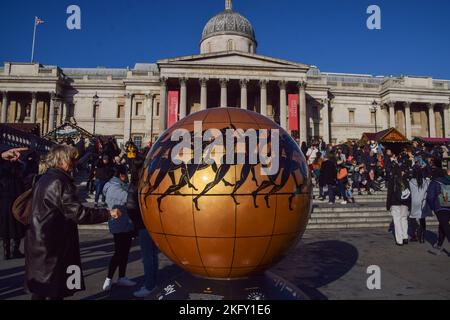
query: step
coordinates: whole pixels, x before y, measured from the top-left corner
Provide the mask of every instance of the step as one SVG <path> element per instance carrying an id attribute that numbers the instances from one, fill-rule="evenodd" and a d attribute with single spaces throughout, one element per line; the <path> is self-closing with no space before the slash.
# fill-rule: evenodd
<path id="1" fill-rule="evenodd" d="M 354 198 L 356 204 L 361 203 L 367 204 L 370 203 L 377 203 L 384 204 L 386 203 L 386 199 L 384 198 Z M 313 199 L 313 204 L 318 205 L 324 204 L 328 204 L 328 200 L 321 201 L 317 199 Z M 339 203 L 344 200 L 337 200 L 337 203 Z"/>
<path id="2" fill-rule="evenodd" d="M 383 212 L 379 211 L 381 212 L 328 212 L 314 213 L 314 212 L 311 214 L 311 218 L 342 218 L 363 217 L 391 217 L 391 215 L 387 212 Z"/>
<path id="3" fill-rule="evenodd" d="M 387 189 L 381 189 L 381 191 L 376 191 L 377 194 L 387 194 Z M 313 194 L 319 194 L 319 189 L 313 189 Z M 364 190 L 366 189 L 361 189 L 361 190 L 363 194 L 367 194 L 368 193 Z M 357 189 L 353 189 L 354 193 L 358 193 L 358 190 Z M 324 192 L 327 192 L 327 188 L 323 188 Z"/>
<path id="4" fill-rule="evenodd" d="M 332 212 L 336 213 L 339 212 L 388 212 L 385 205 L 383 204 L 379 205 L 375 205 L 371 202 L 370 205 L 362 204 L 357 204 L 337 205 L 328 207 L 322 206 L 313 206 L 312 212 L 315 213 L 320 213 L 325 212 L 323 213 Z"/>
<path id="5" fill-rule="evenodd" d="M 328 218 L 311 218 L 309 222 L 311 224 L 325 224 L 346 223 L 368 223 L 366 224 L 375 223 L 381 223 L 386 222 L 390 223 L 392 221 L 392 217 L 384 216 L 386 217 L 356 217 Z"/>
<path id="6" fill-rule="evenodd" d="M 324 229 L 329 230 L 352 229 L 380 229 L 382 228 L 387 230 L 392 222 L 364 223 L 350 223 L 342 222 L 344 223 L 324 224 L 319 224 L 311 223 L 307 225 L 307 230 L 317 230 Z M 427 220 L 427 226 L 438 226 L 438 222 L 430 220 L 429 223 Z"/>
<path id="7" fill-rule="evenodd" d="M 388 228 L 390 224 L 382 223 L 367 224 L 365 223 L 355 223 L 351 224 L 343 223 L 337 223 L 335 224 L 310 224 L 307 226 L 307 230 L 331 230 L 352 229 L 375 229 Z"/>
<path id="8" fill-rule="evenodd" d="M 364 195 L 353 194 L 353 196 L 355 199 L 360 198 L 381 198 L 385 199 L 387 198 L 387 194 L 374 194 L 370 195 L 362 194 Z M 318 194 L 316 195 L 312 198 L 317 199 L 321 197 Z M 328 198 L 328 194 L 326 192 L 324 195 L 326 199 Z M 338 197 L 338 195 L 334 195 L 337 197 Z"/>

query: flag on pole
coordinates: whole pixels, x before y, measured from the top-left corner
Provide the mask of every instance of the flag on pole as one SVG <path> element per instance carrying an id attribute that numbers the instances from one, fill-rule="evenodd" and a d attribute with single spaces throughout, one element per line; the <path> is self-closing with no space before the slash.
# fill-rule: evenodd
<path id="1" fill-rule="evenodd" d="M 39 18 L 40 17 L 35 16 L 35 20 L 33 34 L 32 50 L 31 57 L 31 62 L 35 61 L 34 60 L 35 43 L 36 35 L 36 27 L 39 25 L 44 23 L 44 21 Z"/>
<path id="2" fill-rule="evenodd" d="M 44 23 L 44 21 L 40 19 L 40 18 L 36 16 L 35 19 L 35 24 L 36 26 Z"/>

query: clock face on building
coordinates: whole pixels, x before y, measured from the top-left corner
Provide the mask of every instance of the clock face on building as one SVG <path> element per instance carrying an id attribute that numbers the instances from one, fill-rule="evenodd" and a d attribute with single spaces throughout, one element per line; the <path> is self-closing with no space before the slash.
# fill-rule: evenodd
<path id="1" fill-rule="evenodd" d="M 295 141 L 278 125 L 262 115 L 246 110 L 230 108 L 218 108 L 202 111 L 188 116 L 163 133 L 148 154 L 140 184 L 140 205 L 145 225 L 160 250 L 181 267 L 191 273 L 210 278 L 240 278 L 263 271 L 280 260 L 299 239 L 307 227 L 311 205 L 311 181 L 305 159 Z M 235 133 L 235 141 L 227 139 Z M 185 147 L 178 149 L 182 139 Z"/>

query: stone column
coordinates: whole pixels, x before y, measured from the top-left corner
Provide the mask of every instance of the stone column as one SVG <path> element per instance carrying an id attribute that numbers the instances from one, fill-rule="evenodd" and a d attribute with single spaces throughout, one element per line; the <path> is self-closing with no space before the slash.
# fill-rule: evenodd
<path id="1" fill-rule="evenodd" d="M 9 105 L 8 96 L 8 92 L 5 91 L 3 92 L 2 93 L 3 96 L 2 103 L 1 120 L 0 121 L 2 123 L 6 123 L 7 121 L 8 103 Z"/>
<path id="2" fill-rule="evenodd" d="M 64 100 L 61 100 L 59 108 L 60 109 L 59 118 L 59 120 L 62 125 L 65 121 L 67 112 L 66 111 L 66 104 Z"/>
<path id="3" fill-rule="evenodd" d="M 307 134 L 308 132 L 307 123 L 308 125 L 307 118 L 306 93 L 307 83 L 304 81 L 302 81 L 298 83 L 299 93 L 299 121 L 300 139 L 300 143 L 305 142 L 303 141 L 307 142 Z"/>
<path id="4" fill-rule="evenodd" d="M 62 123 L 63 123 L 67 122 L 69 118 L 70 110 L 69 111 L 70 106 L 68 102 L 63 100 L 61 103 L 62 113 Z"/>
<path id="5" fill-rule="evenodd" d="M 183 119 L 187 114 L 187 78 L 181 78 L 179 79 L 180 83 L 180 105 L 179 120 Z"/>
<path id="6" fill-rule="evenodd" d="M 429 127 L 429 133 L 430 137 L 435 138 L 436 136 L 436 128 L 435 119 L 434 108 L 434 104 L 432 103 L 428 103 L 427 105 L 428 109 Z"/>
<path id="7" fill-rule="evenodd" d="M 260 111 L 261 115 L 266 116 L 267 116 L 267 87 L 268 81 L 264 79 L 262 80 L 260 80 Z"/>
<path id="8" fill-rule="evenodd" d="M 329 114 L 329 104 L 330 100 L 327 98 L 325 99 L 323 99 L 322 104 L 323 102 L 322 112 L 323 132 L 323 139 L 326 144 L 330 143 L 330 133 Z"/>
<path id="9" fill-rule="evenodd" d="M 411 102 L 407 101 L 408 102 L 404 102 L 405 121 L 406 136 L 408 140 L 411 140 L 412 138 L 411 118 L 411 112 L 410 105 L 411 107 Z"/>
<path id="10" fill-rule="evenodd" d="M 248 102 L 247 104 L 248 99 L 247 94 L 247 88 L 248 80 L 246 79 L 242 79 L 240 80 L 241 94 L 241 109 L 245 109 L 245 111 L 248 107 Z"/>
<path id="11" fill-rule="evenodd" d="M 125 98 L 125 111 L 124 109 L 125 114 L 124 121 L 124 132 L 123 134 L 124 138 L 124 143 L 126 143 L 131 137 L 131 129 L 132 109 L 132 105 L 133 95 L 129 93 L 126 93 Z"/>
<path id="12" fill-rule="evenodd" d="M 151 94 L 146 94 L 146 99 L 145 118 L 146 116 L 145 123 L 145 140 L 148 142 L 152 142 L 153 130 L 153 113 L 154 103 L 154 94 L 150 93 Z"/>
<path id="13" fill-rule="evenodd" d="M 208 79 L 204 78 L 202 78 L 198 81 L 200 81 L 201 89 L 201 97 L 200 102 L 201 106 L 201 110 L 206 110 L 207 108 L 207 83 Z"/>
<path id="14" fill-rule="evenodd" d="M 279 81 L 278 86 L 279 84 L 280 92 L 280 125 L 283 129 L 287 130 L 287 105 L 286 86 L 286 81 Z"/>
<path id="15" fill-rule="evenodd" d="M 53 131 L 55 128 L 55 105 L 56 95 L 53 91 L 50 95 L 49 117 L 48 129 L 49 132 Z"/>
<path id="16" fill-rule="evenodd" d="M 387 105 L 383 104 L 381 107 L 382 112 L 383 116 L 383 130 L 389 129 L 389 110 Z"/>
<path id="17" fill-rule="evenodd" d="M 395 128 L 396 126 L 395 110 L 395 106 L 396 102 L 390 101 L 389 103 L 388 101 L 389 111 L 389 124 L 390 128 Z"/>
<path id="18" fill-rule="evenodd" d="M 160 92 L 160 97 L 159 126 L 159 133 L 162 134 L 167 128 L 167 78 L 163 77 L 162 79 L 161 77 Z"/>
<path id="19" fill-rule="evenodd" d="M 30 122 L 32 123 L 36 123 L 37 104 L 37 93 L 35 92 L 33 92 L 31 93 L 32 97 L 31 105 L 30 116 Z"/>
<path id="20" fill-rule="evenodd" d="M 225 108 L 223 107 L 228 107 L 227 98 L 227 91 L 228 79 L 222 78 L 224 79 L 220 79 L 221 94 L 220 99 L 220 107 Z"/>
<path id="21" fill-rule="evenodd" d="M 444 104 L 443 107 L 443 118 L 444 136 L 446 138 L 450 138 L 450 113 L 449 115 L 450 104 Z"/>

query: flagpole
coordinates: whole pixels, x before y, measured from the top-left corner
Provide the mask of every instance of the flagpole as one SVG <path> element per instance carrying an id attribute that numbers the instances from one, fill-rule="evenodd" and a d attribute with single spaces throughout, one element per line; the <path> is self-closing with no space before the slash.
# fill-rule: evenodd
<path id="1" fill-rule="evenodd" d="M 36 22 L 36 18 L 35 16 L 34 24 L 33 39 L 32 46 L 31 63 L 33 63 L 34 57 L 35 44 L 36 28 L 37 23 Z"/>

